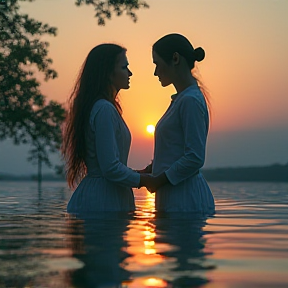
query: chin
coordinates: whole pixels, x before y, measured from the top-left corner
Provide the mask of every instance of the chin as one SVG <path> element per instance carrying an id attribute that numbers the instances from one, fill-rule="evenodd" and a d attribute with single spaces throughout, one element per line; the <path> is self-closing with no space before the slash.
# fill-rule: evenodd
<path id="1" fill-rule="evenodd" d="M 163 83 L 161 82 L 162 87 L 166 87 L 170 85 L 172 83 Z"/>

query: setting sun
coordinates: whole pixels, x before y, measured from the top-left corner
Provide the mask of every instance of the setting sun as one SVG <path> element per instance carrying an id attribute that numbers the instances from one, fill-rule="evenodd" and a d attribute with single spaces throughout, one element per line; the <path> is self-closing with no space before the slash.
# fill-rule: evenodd
<path id="1" fill-rule="evenodd" d="M 148 133 L 153 134 L 154 134 L 155 128 L 155 126 L 153 125 L 148 125 L 146 129 Z"/>

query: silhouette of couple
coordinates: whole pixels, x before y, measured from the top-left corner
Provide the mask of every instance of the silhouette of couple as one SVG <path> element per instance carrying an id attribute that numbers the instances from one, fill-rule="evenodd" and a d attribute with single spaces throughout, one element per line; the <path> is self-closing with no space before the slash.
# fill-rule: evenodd
<path id="1" fill-rule="evenodd" d="M 131 140 L 131 134 L 121 115 L 122 110 L 117 98 L 118 92 L 122 89 L 129 89 L 129 78 L 133 75 L 128 66 L 125 48 L 114 44 L 102 44 L 93 48 L 88 55 L 82 67 L 72 93 L 69 99 L 69 105 L 63 138 L 62 152 L 66 165 L 67 181 L 71 188 L 77 187 L 71 197 L 67 206 L 67 213 L 84 214 L 96 212 L 134 211 L 135 207 L 134 197 L 132 188 L 139 188 L 144 186 L 151 192 L 156 192 L 155 199 L 156 211 L 173 212 L 191 212 L 208 214 L 213 213 L 215 208 L 213 195 L 207 183 L 199 169 L 204 165 L 206 144 L 209 125 L 209 100 L 205 91 L 198 80 L 193 74 L 193 69 L 196 61 L 200 62 L 205 58 L 205 52 L 201 47 L 194 49 L 188 39 L 179 34 L 169 34 L 156 41 L 152 48 L 152 55 L 155 66 L 154 75 L 158 77 L 161 84 L 164 88 L 172 83 L 177 93 L 171 96 L 171 104 L 156 125 L 154 156 L 152 163 L 142 170 L 134 170 L 126 166 Z"/>

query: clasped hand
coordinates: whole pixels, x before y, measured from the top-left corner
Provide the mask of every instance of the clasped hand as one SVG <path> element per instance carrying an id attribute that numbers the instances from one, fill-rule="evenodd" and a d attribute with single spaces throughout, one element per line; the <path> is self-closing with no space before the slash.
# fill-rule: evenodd
<path id="1" fill-rule="evenodd" d="M 150 174 L 144 173 L 140 173 L 140 183 L 139 188 L 145 186 L 149 192 L 153 193 L 154 192 L 159 188 L 169 182 L 168 181 L 168 180 L 165 173 L 163 173 L 157 176 L 153 176 Z"/>

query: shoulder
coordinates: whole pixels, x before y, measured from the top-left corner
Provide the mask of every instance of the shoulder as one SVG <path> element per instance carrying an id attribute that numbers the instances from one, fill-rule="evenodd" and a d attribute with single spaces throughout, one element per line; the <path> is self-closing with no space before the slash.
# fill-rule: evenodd
<path id="1" fill-rule="evenodd" d="M 99 121 L 101 118 L 103 121 L 107 121 L 117 122 L 119 115 L 114 105 L 105 99 L 100 99 L 96 101 L 93 106 L 90 115 L 90 123 L 92 126 L 95 120 Z"/>
<path id="2" fill-rule="evenodd" d="M 200 103 L 205 103 L 205 100 L 203 94 L 200 89 L 197 85 L 192 85 L 183 92 L 182 98 L 181 100 L 185 102 L 196 101 Z"/>
<path id="3" fill-rule="evenodd" d="M 105 99 L 101 99 L 97 100 L 94 104 L 92 108 L 91 113 L 92 114 L 96 112 L 96 113 L 100 110 L 113 111 L 117 111 L 113 104 L 107 100 Z"/>
<path id="4" fill-rule="evenodd" d="M 91 118 L 93 119 L 99 113 L 103 114 L 102 113 L 110 115 L 117 115 L 117 113 L 118 113 L 116 109 L 112 103 L 105 99 L 98 99 L 94 104 L 91 110 L 90 117 Z"/>
<path id="5" fill-rule="evenodd" d="M 180 97 L 179 102 L 180 111 L 183 113 L 187 112 L 191 113 L 193 111 L 201 111 L 202 115 L 207 113 L 207 108 L 204 96 L 198 86 L 195 85 L 185 91 L 182 95 L 182 97 Z"/>

